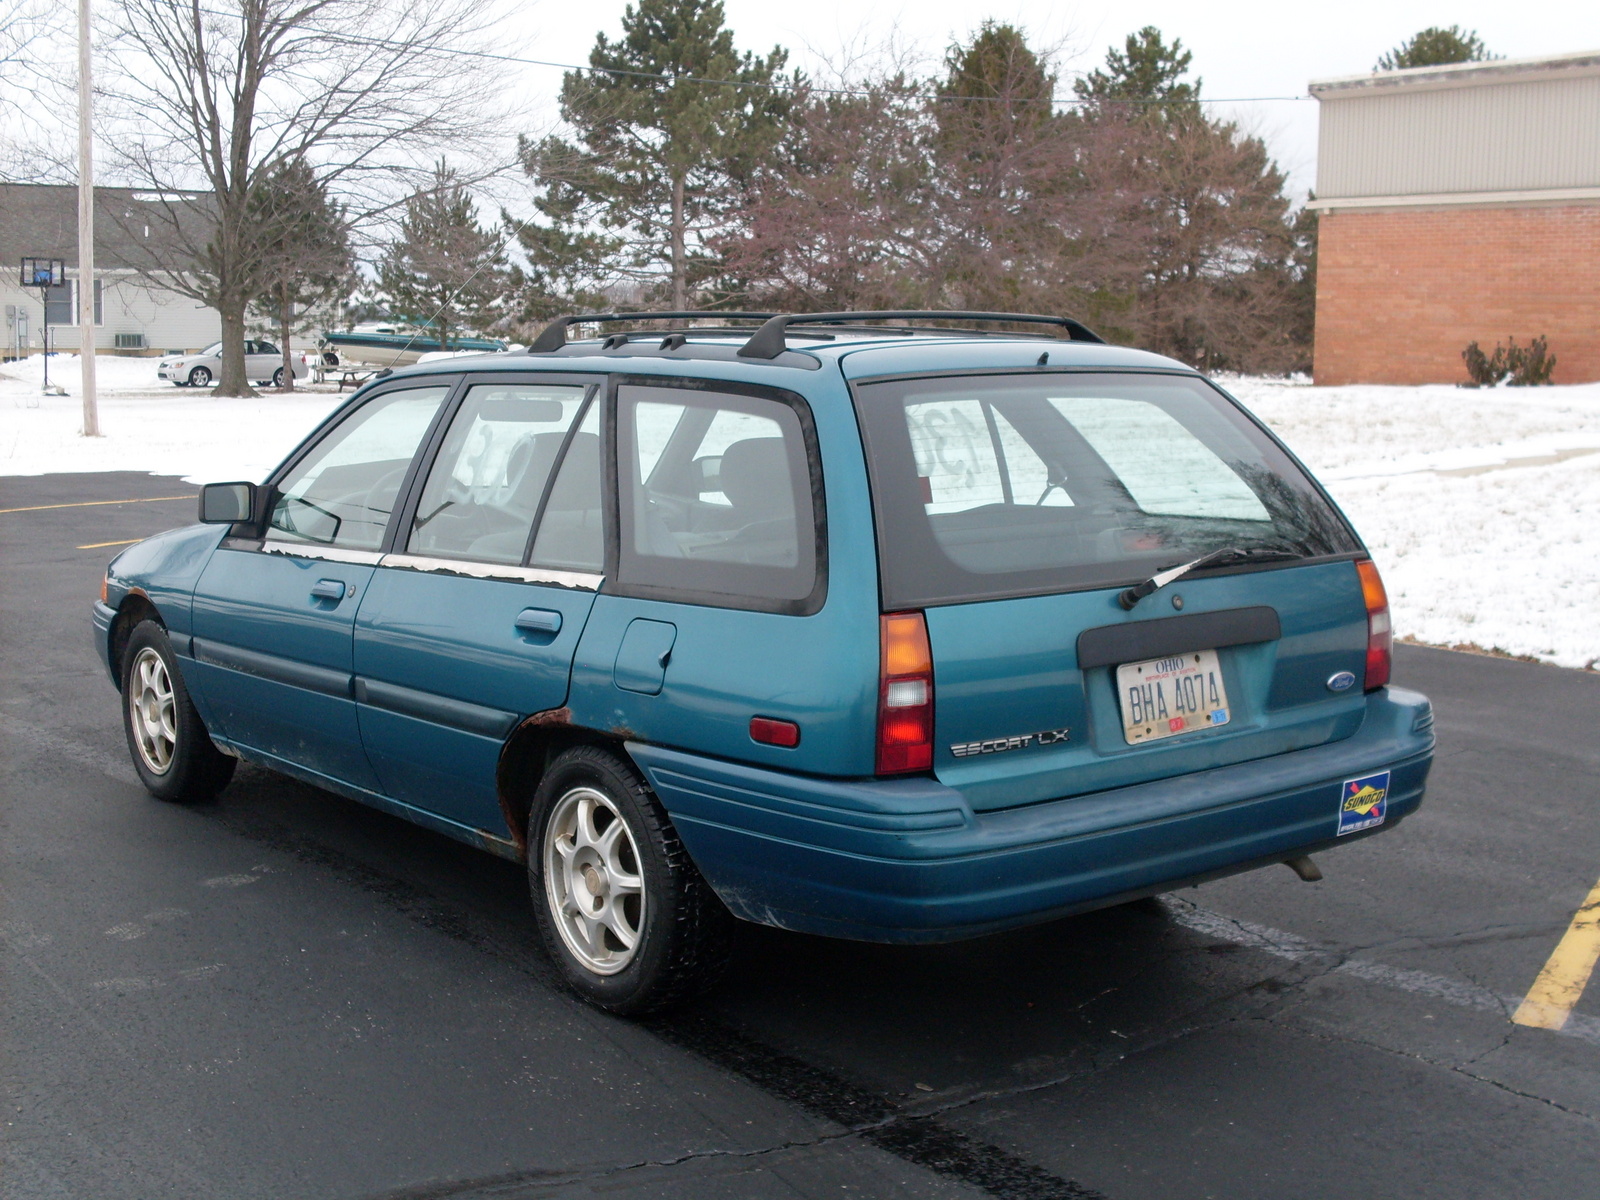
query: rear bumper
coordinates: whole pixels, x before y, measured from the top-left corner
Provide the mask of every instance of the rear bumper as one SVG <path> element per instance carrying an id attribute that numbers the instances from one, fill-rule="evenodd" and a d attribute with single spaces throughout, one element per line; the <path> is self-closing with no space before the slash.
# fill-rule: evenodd
<path id="1" fill-rule="evenodd" d="M 751 921 L 825 935 L 881 942 L 942 942 L 1040 921 L 1327 848 L 1392 827 L 1420 806 L 1433 753 L 1432 712 L 1424 696 L 1387 688 L 1369 695 L 1362 726 L 1351 738 L 1300 751 L 1163 780 L 1007 810 L 974 813 L 959 792 L 931 779 L 844 781 L 792 775 L 630 742 L 628 749 L 647 773 L 698 867 L 733 913 Z M 1343 782 L 1385 770 L 1391 771 L 1386 822 L 1356 835 L 1336 836 Z"/>

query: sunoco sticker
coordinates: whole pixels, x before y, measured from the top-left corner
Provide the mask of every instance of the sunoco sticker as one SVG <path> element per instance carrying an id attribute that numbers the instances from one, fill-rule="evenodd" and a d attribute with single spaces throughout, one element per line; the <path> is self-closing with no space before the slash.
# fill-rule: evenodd
<path id="1" fill-rule="evenodd" d="M 1386 820 L 1387 798 L 1390 782 L 1390 772 L 1386 771 L 1347 781 L 1342 785 L 1337 834 L 1342 835 L 1362 830 L 1382 824 Z"/>

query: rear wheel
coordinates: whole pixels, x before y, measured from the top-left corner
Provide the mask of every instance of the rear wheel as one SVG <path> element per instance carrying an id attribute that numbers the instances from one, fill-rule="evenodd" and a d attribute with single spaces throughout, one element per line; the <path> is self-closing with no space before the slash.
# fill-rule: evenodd
<path id="1" fill-rule="evenodd" d="M 543 941 L 569 986 L 598 1006 L 623 1015 L 644 1013 L 674 1004 L 710 986 L 721 975 L 730 954 L 733 919 L 692 864 L 668 817 L 633 765 L 607 750 L 585 746 L 566 751 L 551 764 L 536 792 L 528 830 L 530 888 Z"/>
<path id="2" fill-rule="evenodd" d="M 285 377 L 283 367 L 278 367 L 272 378 L 272 386 L 281 389 L 283 386 Z"/>
<path id="3" fill-rule="evenodd" d="M 207 367 L 197 366 L 190 371 L 187 382 L 193 387 L 204 387 L 210 385 L 212 378 L 212 373 Z"/>
<path id="4" fill-rule="evenodd" d="M 160 799 L 190 803 L 211 798 L 230 781 L 237 761 L 221 753 L 212 742 L 187 693 L 165 630 L 156 620 L 146 619 L 137 625 L 130 636 L 123 657 L 122 689 L 125 732 L 136 772 L 147 789 Z"/>

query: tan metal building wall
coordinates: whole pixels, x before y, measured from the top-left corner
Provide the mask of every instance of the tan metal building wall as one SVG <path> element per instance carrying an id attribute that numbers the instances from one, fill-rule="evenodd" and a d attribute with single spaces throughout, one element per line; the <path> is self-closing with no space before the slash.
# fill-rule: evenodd
<path id="1" fill-rule="evenodd" d="M 1600 54 L 1585 54 L 1526 63 L 1485 63 L 1447 69 L 1429 68 L 1313 83 L 1310 90 L 1321 102 L 1316 196 L 1321 200 L 1600 187 Z"/>

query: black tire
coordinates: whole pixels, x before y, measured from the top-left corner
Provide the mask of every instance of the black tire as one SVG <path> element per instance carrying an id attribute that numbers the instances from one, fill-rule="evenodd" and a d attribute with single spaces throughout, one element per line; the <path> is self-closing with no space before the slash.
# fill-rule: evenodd
<path id="1" fill-rule="evenodd" d="M 282 367 L 278 367 L 274 373 L 271 383 L 273 387 L 281 389 L 284 383 L 284 371 Z"/>
<path id="2" fill-rule="evenodd" d="M 731 955 L 734 920 L 692 863 L 669 818 L 638 771 L 620 756 L 599 747 L 581 746 L 565 751 L 550 764 L 535 794 L 528 829 L 528 870 L 531 894 L 542 940 L 568 986 L 589 1001 L 618 1015 L 638 1015 L 675 1005 L 711 987 L 721 976 Z M 552 819 L 585 794 L 602 796 L 625 826 L 642 886 L 637 913 L 638 938 L 624 965 L 607 973 L 587 963 L 562 932 L 558 896 L 572 872 L 560 872 L 553 884 L 547 885 L 546 856 L 553 833 Z M 606 881 L 604 898 L 591 887 L 591 900 L 609 907 L 615 900 Z"/>
<path id="3" fill-rule="evenodd" d="M 231 780 L 237 761 L 216 748 L 189 698 L 165 629 L 156 621 L 147 617 L 132 630 L 121 663 L 122 707 L 125 734 L 134 768 L 147 790 L 160 799 L 184 804 L 210 800 Z M 165 678 L 168 700 L 163 701 L 161 688 L 154 683 L 157 662 Z M 157 724 L 172 737 L 151 736 Z"/>
<path id="4" fill-rule="evenodd" d="M 200 387 L 208 386 L 212 380 L 212 372 L 204 366 L 195 366 L 188 375 L 189 386 Z"/>

